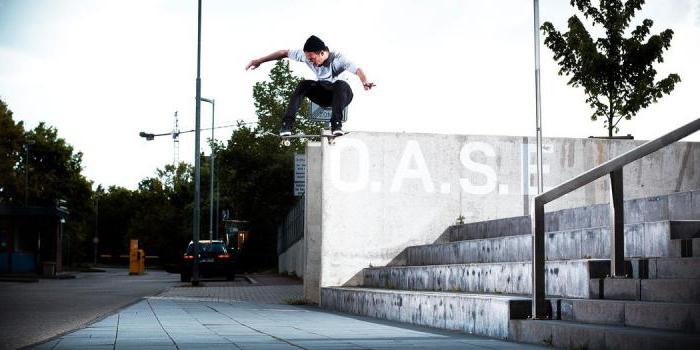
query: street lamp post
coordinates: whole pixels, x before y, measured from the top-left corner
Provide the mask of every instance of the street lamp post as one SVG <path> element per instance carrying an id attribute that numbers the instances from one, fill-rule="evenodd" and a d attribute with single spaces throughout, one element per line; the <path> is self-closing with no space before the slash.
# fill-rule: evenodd
<path id="1" fill-rule="evenodd" d="M 534 37 L 535 59 L 535 68 L 536 110 L 536 128 L 537 156 L 537 184 L 538 194 L 542 193 L 543 189 L 542 158 L 542 135 L 541 112 L 540 76 L 540 65 L 539 16 L 539 0 L 534 0 Z"/>
<path id="2" fill-rule="evenodd" d="M 93 266 L 97 266 L 97 259 L 98 249 L 99 237 L 98 233 L 99 227 L 99 188 L 101 187 L 98 187 L 98 192 L 95 197 L 95 202 L 96 200 L 95 207 L 96 212 L 95 221 L 95 231 L 93 241 Z"/>
<path id="3" fill-rule="evenodd" d="M 209 239 L 213 240 L 213 236 L 214 200 L 214 189 L 215 157 L 214 144 L 215 116 L 215 100 L 201 97 L 201 101 L 207 102 L 212 104 L 212 120 L 211 127 L 212 131 L 211 142 L 210 170 L 211 175 L 210 178 L 210 212 L 209 235 Z"/>
<path id="4" fill-rule="evenodd" d="M 536 120 L 537 158 L 537 186 L 538 194 L 542 194 L 543 188 L 542 157 L 542 139 L 541 116 L 540 74 L 539 24 L 539 0 L 533 0 L 534 10 L 533 20 L 534 30 L 534 44 L 535 74 Z M 544 259 L 540 262 L 533 260 L 531 273 L 532 279 L 532 291 L 533 301 L 531 318 L 536 319 L 546 318 L 545 314 L 538 314 L 538 311 L 544 310 L 544 305 L 538 305 L 535 301 L 544 300 L 545 287 L 544 278 L 538 275 L 541 271 L 544 271 Z M 544 251 L 544 240 L 540 240 L 536 239 L 535 220 L 536 205 L 532 205 L 532 250 L 533 258 L 540 251 Z"/>
<path id="5" fill-rule="evenodd" d="M 198 262 L 199 256 L 200 204 L 200 111 L 201 87 L 200 70 L 201 48 L 201 15 L 202 1 L 198 0 L 198 28 L 197 51 L 197 65 L 196 88 L 196 104 L 195 133 L 195 187 L 193 217 L 193 246 L 194 250 L 193 269 L 191 279 L 191 283 L 194 287 L 199 285 L 199 273 Z"/>

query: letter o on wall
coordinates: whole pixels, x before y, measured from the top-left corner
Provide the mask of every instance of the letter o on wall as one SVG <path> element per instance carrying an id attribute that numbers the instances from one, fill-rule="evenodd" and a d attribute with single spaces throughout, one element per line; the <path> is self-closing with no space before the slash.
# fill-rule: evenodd
<path id="1" fill-rule="evenodd" d="M 368 187 L 369 177 L 369 153 L 367 145 L 362 141 L 358 139 L 347 138 L 336 143 L 332 146 L 326 147 L 324 151 L 329 151 L 329 173 L 331 182 L 336 189 L 343 192 L 356 192 L 364 190 Z M 354 169 L 354 171 L 357 175 L 355 179 L 343 179 L 343 169 L 350 170 Z M 346 153 L 355 153 L 357 163 L 351 162 L 352 158 Z"/>

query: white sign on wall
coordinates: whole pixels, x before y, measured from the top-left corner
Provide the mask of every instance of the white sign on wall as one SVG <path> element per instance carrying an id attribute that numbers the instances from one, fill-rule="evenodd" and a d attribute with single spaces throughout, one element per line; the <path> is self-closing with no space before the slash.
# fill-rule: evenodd
<path id="1" fill-rule="evenodd" d="M 294 195 L 299 196 L 303 195 L 305 191 L 306 165 L 306 154 L 295 154 L 294 163 Z"/>

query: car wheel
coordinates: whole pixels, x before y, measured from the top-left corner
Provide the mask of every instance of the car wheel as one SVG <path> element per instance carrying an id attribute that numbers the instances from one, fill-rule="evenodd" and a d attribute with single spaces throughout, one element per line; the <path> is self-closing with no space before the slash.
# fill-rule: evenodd
<path id="1" fill-rule="evenodd" d="M 189 282 L 191 278 L 190 277 L 190 276 L 186 274 L 182 274 L 181 272 L 180 277 L 181 282 Z"/>

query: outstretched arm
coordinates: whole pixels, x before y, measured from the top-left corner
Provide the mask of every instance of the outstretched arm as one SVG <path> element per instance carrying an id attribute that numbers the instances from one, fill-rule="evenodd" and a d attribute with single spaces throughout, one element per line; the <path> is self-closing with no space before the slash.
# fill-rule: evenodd
<path id="1" fill-rule="evenodd" d="M 288 50 L 279 50 L 267 55 L 262 57 L 258 59 L 254 59 L 249 62 L 246 66 L 246 70 L 259 68 L 260 64 L 270 61 L 285 58 L 288 56 Z"/>
<path id="2" fill-rule="evenodd" d="M 374 88 L 375 84 L 371 82 L 367 81 L 367 79 L 362 69 L 358 68 L 357 69 L 355 73 L 358 76 L 362 83 L 365 90 L 370 90 L 373 86 Z"/>

